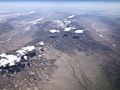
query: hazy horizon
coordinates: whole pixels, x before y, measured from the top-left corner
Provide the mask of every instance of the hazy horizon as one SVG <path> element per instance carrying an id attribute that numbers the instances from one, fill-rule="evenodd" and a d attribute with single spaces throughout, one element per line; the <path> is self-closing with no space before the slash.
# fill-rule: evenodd
<path id="1" fill-rule="evenodd" d="M 75 3 L 71 2 L 23 2 L 25 3 L 21 2 L 0 2 L 0 11 L 4 11 L 11 10 L 9 11 L 20 10 L 29 10 L 27 11 L 32 10 L 42 10 L 40 9 L 44 10 L 42 9 L 47 10 L 52 10 L 56 9 L 60 10 L 64 9 L 63 10 L 65 9 L 72 10 L 94 10 L 113 11 L 119 12 L 120 8 L 120 2 L 108 2 L 110 3 L 106 2 L 73 2 Z"/>

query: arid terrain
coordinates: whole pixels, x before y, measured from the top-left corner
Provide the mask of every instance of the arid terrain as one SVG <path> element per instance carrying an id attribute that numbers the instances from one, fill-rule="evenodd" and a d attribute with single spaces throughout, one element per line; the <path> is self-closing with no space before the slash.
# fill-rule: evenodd
<path id="1" fill-rule="evenodd" d="M 24 13 L 8 12 L 4 12 L 0 13 L 0 61 L 5 59 L 9 61 L 8 56 L 13 55 L 16 57 L 15 62 L 13 63 L 10 62 L 5 64 L 1 62 L 0 65 L 0 90 L 120 90 L 120 31 L 120 16 L 118 15 L 95 14 L 95 13 L 91 14 L 69 13 L 60 12 L 47 14 L 48 13 L 43 13 L 31 11 L 31 12 Z M 21 58 L 17 61 L 17 57 Z M 20 51 L 24 52 L 21 55 Z"/>

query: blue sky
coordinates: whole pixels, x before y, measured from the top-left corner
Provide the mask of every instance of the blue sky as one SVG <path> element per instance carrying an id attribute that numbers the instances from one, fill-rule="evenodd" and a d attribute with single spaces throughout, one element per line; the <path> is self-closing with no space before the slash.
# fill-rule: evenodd
<path id="1" fill-rule="evenodd" d="M 58 2 L 69 1 L 73 1 L 71 2 L 78 1 L 105 1 L 109 2 L 120 1 L 120 0 L 0 0 L 1 1 L 5 1 L 3 2 L 7 1 L 11 1 L 9 2 L 14 1 L 51 1 L 49 2 L 54 1 L 52 2 L 56 1 L 54 2 L 58 1 L 56 2 L 60 1 Z"/>
<path id="2" fill-rule="evenodd" d="M 120 1 L 119 3 L 117 2 L 108 2 L 110 3 L 106 2 L 98 2 L 100 3 L 96 2 L 81 2 L 77 3 L 79 2 L 73 2 L 75 3 L 71 2 L 68 3 L 62 2 L 57 3 L 59 2 L 45 2 L 47 3 L 41 2 L 23 2 L 25 3 L 21 2 L 17 3 L 18 2 L 10 2 L 12 3 L 8 2 L 0 2 L 0 10 L 7 10 L 12 9 L 10 10 L 17 9 L 15 10 L 24 9 L 22 10 L 27 9 L 31 10 L 34 9 L 32 10 L 39 9 L 44 9 L 42 8 L 47 9 L 51 9 L 52 7 L 52 11 L 54 9 L 59 9 L 64 10 L 64 8 L 76 10 L 78 9 L 79 10 L 102 10 L 115 11 L 115 10 L 119 11 L 120 9 Z"/>
<path id="3" fill-rule="evenodd" d="M 77 11 L 82 10 L 101 10 L 99 11 L 103 10 L 111 12 L 112 11 L 119 11 L 120 13 L 120 2 L 116 2 L 116 1 L 120 1 L 120 0 L 0 0 L 1 1 L 0 4 L 0 11 L 2 11 L 7 10 L 5 11 L 14 10 L 18 11 L 21 10 L 44 10 L 42 11 L 49 10 L 56 10 L 54 9 L 61 10 L 74 10 L 72 11 L 79 10 Z M 36 1 L 41 1 L 39 2 L 34 2 Z M 24 3 L 22 2 L 25 1 Z M 80 2 L 81 1 L 83 2 Z"/>

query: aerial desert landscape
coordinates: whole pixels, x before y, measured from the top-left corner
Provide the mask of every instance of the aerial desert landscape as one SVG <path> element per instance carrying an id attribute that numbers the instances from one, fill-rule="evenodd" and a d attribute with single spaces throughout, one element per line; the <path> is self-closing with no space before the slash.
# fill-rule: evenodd
<path id="1" fill-rule="evenodd" d="M 120 90 L 120 30 L 120 12 L 116 12 L 110 11 L 111 12 L 103 11 L 87 11 L 77 10 L 73 12 L 72 9 L 70 12 L 68 9 L 64 10 L 53 10 L 51 13 L 51 9 L 47 12 L 42 12 L 45 10 L 33 10 L 29 11 L 2 11 L 1 9 L 0 16 L 0 90 Z"/>

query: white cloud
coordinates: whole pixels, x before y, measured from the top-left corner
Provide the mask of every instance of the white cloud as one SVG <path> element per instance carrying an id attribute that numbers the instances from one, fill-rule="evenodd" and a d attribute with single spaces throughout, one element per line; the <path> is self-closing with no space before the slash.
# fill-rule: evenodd
<path id="1" fill-rule="evenodd" d="M 104 38 L 104 36 L 100 34 L 99 36 L 102 38 Z"/>
<path id="2" fill-rule="evenodd" d="M 0 67 L 3 66 L 4 67 L 8 65 L 10 66 L 14 66 L 15 65 L 19 62 L 20 62 L 22 56 L 26 54 L 26 53 L 35 49 L 35 46 L 28 46 L 21 48 L 21 49 L 16 51 L 17 55 L 13 55 L 13 54 L 8 55 L 4 53 L 0 54 L 0 59 L 1 57 L 0 62 Z M 25 57 L 23 58 L 27 60 L 27 56 L 23 56 Z"/>
<path id="3" fill-rule="evenodd" d="M 43 46 L 45 44 L 43 43 L 45 42 L 41 41 L 40 40 L 39 45 Z"/>
<path id="4" fill-rule="evenodd" d="M 6 65 L 13 66 L 18 62 L 20 62 L 20 57 L 15 56 L 17 55 L 11 55 L 13 54 L 9 55 L 8 55 L 4 53 L 0 55 L 2 59 L 0 59 L 0 66 L 1 66 L 5 67 Z"/>
<path id="5" fill-rule="evenodd" d="M 83 30 L 76 30 L 75 33 L 83 33 L 85 31 Z"/>
<path id="6" fill-rule="evenodd" d="M 35 46 L 25 46 L 27 47 L 23 47 L 22 50 L 29 51 L 31 51 L 35 49 Z"/>
<path id="7" fill-rule="evenodd" d="M 61 31 L 53 29 L 49 31 L 52 33 L 59 33 Z"/>
<path id="8" fill-rule="evenodd" d="M 34 14 L 36 12 L 34 11 L 30 11 L 29 15 L 30 14 Z"/>
<path id="9" fill-rule="evenodd" d="M 44 17 L 40 17 L 42 18 L 39 18 L 35 20 L 28 22 L 29 23 L 33 25 L 38 23 L 40 21 L 44 19 Z"/>
<path id="10" fill-rule="evenodd" d="M 69 30 L 70 32 L 71 28 L 65 28 L 64 31 L 68 32 Z"/>
<path id="11" fill-rule="evenodd" d="M 66 18 L 73 18 L 75 16 L 73 15 L 69 16 Z"/>

